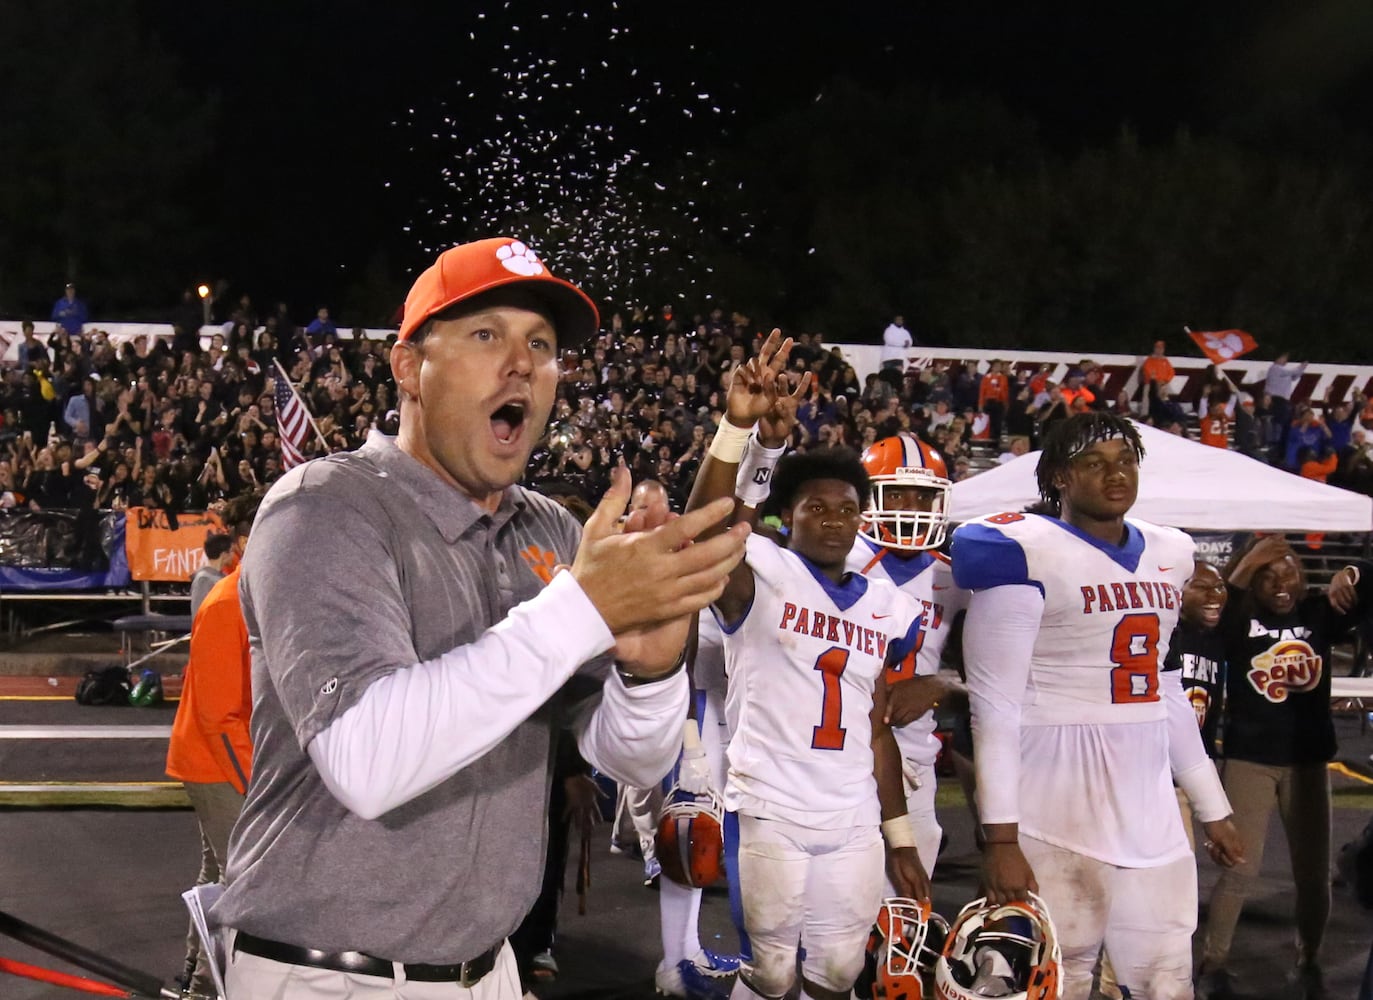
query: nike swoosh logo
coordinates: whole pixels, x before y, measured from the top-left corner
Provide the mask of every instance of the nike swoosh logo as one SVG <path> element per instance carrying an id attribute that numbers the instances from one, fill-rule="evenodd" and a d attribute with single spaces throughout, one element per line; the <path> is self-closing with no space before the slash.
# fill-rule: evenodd
<path id="1" fill-rule="evenodd" d="M 891 616 L 888 614 L 877 614 L 875 613 L 871 615 L 874 620 L 878 620 L 886 618 Z"/>
<path id="2" fill-rule="evenodd" d="M 1161 572 L 1167 572 L 1171 571 L 1174 567 L 1168 566 L 1170 567 L 1160 566 L 1157 569 Z"/>
<path id="3" fill-rule="evenodd" d="M 948 585 L 933 585 L 933 590 L 937 591 L 941 590 L 948 589 Z"/>

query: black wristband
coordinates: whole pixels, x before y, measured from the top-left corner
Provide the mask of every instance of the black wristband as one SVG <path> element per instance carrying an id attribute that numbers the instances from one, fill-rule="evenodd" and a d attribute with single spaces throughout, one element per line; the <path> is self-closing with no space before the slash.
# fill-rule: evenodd
<path id="1" fill-rule="evenodd" d="M 621 679 L 626 686 L 639 686 L 656 683 L 673 677 L 683 669 L 686 661 L 686 651 L 685 646 L 675 665 L 669 670 L 663 673 L 649 677 L 643 677 L 624 670 L 617 662 L 615 668 Z"/>

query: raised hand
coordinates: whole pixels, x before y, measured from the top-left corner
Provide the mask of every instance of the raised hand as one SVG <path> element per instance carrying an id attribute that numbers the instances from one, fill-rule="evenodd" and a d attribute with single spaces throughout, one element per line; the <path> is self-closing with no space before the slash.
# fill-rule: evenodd
<path id="1" fill-rule="evenodd" d="M 756 356 L 742 363 L 732 371 L 726 399 L 726 417 L 735 427 L 750 428 L 777 405 L 779 393 L 787 395 L 786 367 L 793 344 L 791 337 L 783 339 L 779 329 L 773 329 Z"/>
<path id="2" fill-rule="evenodd" d="M 786 444 L 797 422 L 797 413 L 800 405 L 811 390 L 813 382 L 813 372 L 807 371 L 797 381 L 794 389 L 787 391 L 787 387 L 793 380 L 793 376 L 783 371 L 776 381 L 777 390 L 773 406 L 759 418 L 757 426 L 760 443 L 766 447 L 776 448 Z"/>

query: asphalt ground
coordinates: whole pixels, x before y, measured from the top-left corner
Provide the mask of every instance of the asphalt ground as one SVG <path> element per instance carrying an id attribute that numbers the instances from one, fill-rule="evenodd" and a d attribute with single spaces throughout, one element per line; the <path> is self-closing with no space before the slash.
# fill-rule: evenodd
<path id="1" fill-rule="evenodd" d="M 48 804 L 89 783 L 162 781 L 163 738 L 135 739 L 0 739 L 0 785 L 35 787 L 0 801 L 0 820 L 0 911 L 167 981 L 180 970 L 187 921 L 178 894 L 195 879 L 199 844 L 193 814 L 186 808 L 60 808 Z M 653 996 L 652 977 L 659 953 L 657 893 L 642 886 L 642 865 L 632 857 L 608 853 L 609 829 L 600 826 L 593 843 L 592 879 L 583 916 L 570 886 L 562 905 L 556 953 L 560 977 L 535 989 L 542 1000 L 636 1000 Z M 1242 917 L 1233 957 L 1243 998 L 1273 1000 L 1289 995 L 1283 984 L 1291 962 L 1293 897 L 1281 830 L 1275 818 L 1259 884 Z M 940 816 L 950 838 L 935 875 L 935 908 L 950 918 L 976 892 L 977 858 L 973 845 L 971 820 L 955 780 L 941 779 Z M 173 708 L 87 708 L 56 694 L 53 701 L 0 701 L 0 735 L 16 732 L 5 727 L 169 726 Z M 1331 997 L 1353 999 L 1373 935 L 1373 916 L 1359 909 L 1346 889 L 1338 888 L 1324 955 Z M 1334 846 L 1352 839 L 1373 814 L 1373 785 L 1335 773 Z M 728 952 L 734 939 L 724 891 L 707 892 L 700 922 L 703 944 Z M 0 974 L 0 998 L 7 1000 L 58 1000 L 78 996 L 73 991 Z M 1373 741 L 1355 716 L 1338 719 L 1342 758 L 1357 766 L 1367 761 Z M 0 957 L 81 974 L 81 970 L 10 939 L 0 938 Z M 1199 863 L 1202 900 L 1215 882 L 1215 869 L 1203 857 Z M 156 792 L 143 795 L 140 801 L 158 801 Z"/>

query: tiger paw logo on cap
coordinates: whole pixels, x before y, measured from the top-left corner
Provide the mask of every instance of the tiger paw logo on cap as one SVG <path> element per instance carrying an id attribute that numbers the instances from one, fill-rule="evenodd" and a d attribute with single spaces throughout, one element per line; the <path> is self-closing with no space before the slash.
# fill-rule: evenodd
<path id="1" fill-rule="evenodd" d="M 514 242 L 501 246 L 496 250 L 496 256 L 503 267 L 512 272 L 524 276 L 536 276 L 544 273 L 545 269 L 536 254 L 523 243 L 519 241 Z"/>

